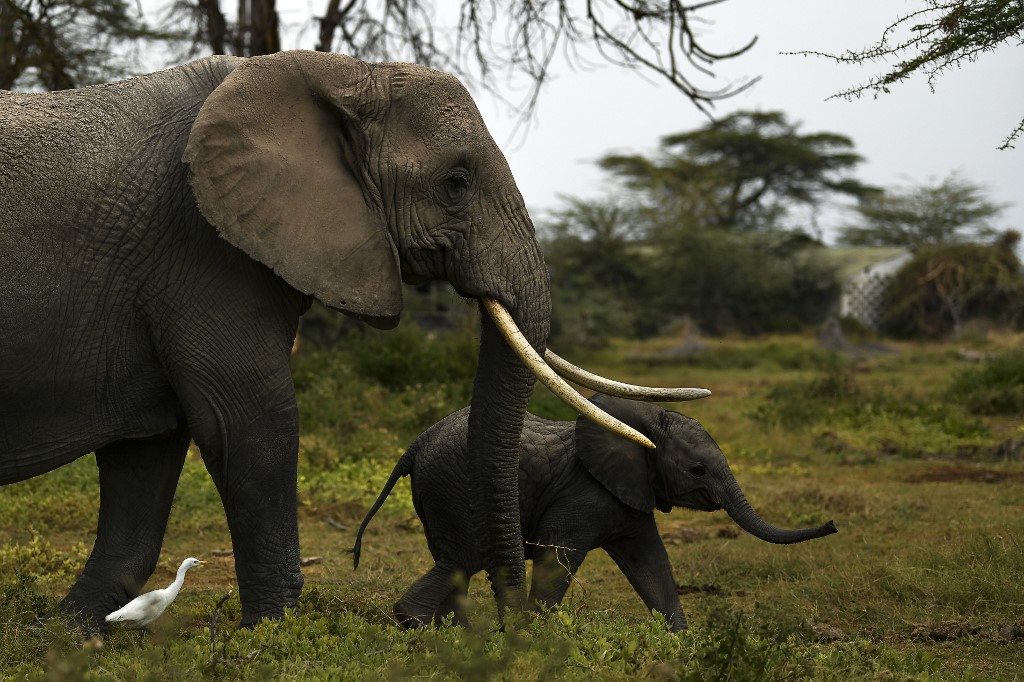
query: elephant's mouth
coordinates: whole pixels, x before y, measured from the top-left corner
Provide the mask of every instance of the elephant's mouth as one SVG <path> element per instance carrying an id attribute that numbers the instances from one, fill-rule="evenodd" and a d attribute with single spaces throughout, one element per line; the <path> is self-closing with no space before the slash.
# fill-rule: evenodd
<path id="1" fill-rule="evenodd" d="M 713 499 L 709 493 L 705 491 L 694 491 L 693 496 L 684 506 L 698 511 L 711 512 L 720 510 L 724 507 L 720 503 Z"/>
<path id="2" fill-rule="evenodd" d="M 549 350 L 541 357 L 517 327 L 512 317 L 500 303 L 491 298 L 480 298 L 481 302 L 509 345 L 535 376 L 557 396 L 579 413 L 605 428 L 650 449 L 656 447 L 646 436 L 600 409 L 570 386 L 565 379 L 570 380 L 582 386 L 616 397 L 635 400 L 672 402 L 698 399 L 710 395 L 710 390 L 698 388 L 658 388 L 641 386 L 614 381 L 589 372 L 568 362 Z"/>

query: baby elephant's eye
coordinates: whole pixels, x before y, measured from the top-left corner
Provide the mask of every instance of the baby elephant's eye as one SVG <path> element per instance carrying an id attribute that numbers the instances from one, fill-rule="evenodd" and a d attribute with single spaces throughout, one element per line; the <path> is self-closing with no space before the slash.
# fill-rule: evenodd
<path id="1" fill-rule="evenodd" d="M 698 463 L 691 466 L 690 470 L 692 475 L 696 477 L 703 477 L 706 473 L 706 465 L 702 463 Z"/>
<path id="2" fill-rule="evenodd" d="M 470 188 L 471 178 L 467 169 L 459 167 L 454 169 L 448 173 L 443 182 L 443 189 L 448 200 L 452 202 L 457 202 L 463 200 Z"/>

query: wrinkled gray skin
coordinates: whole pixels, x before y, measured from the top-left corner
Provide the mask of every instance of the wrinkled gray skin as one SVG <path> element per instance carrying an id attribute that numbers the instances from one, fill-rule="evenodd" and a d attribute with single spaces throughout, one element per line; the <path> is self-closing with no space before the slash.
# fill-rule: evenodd
<path id="1" fill-rule="evenodd" d="M 535 608 L 559 603 L 588 552 L 601 547 L 612 557 L 649 609 L 660 612 L 674 631 L 687 628 L 666 551 L 652 514 L 655 508 L 668 513 L 674 506 L 706 511 L 724 509 L 743 529 L 768 542 L 791 545 L 837 532 L 832 520 L 820 527 L 800 530 L 782 530 L 763 521 L 749 505 L 717 444 L 694 419 L 649 404 L 598 395 L 591 400 L 610 414 L 646 434 L 658 447 L 650 451 L 607 431 L 581 416 L 576 422 L 544 420 L 528 413 L 522 435 L 519 471 L 519 505 L 526 556 L 533 559 L 533 576 L 529 602 Z M 353 552 L 358 567 L 363 531 L 401 476 L 411 475 L 413 500 L 436 565 L 408 589 L 395 606 L 395 614 L 405 626 L 437 624 L 449 614 L 457 624 L 468 624 L 462 606 L 470 577 L 485 566 L 480 548 L 473 540 L 468 470 L 466 465 L 468 408 L 450 415 L 422 434 L 406 451 L 359 529 Z"/>
<path id="2" fill-rule="evenodd" d="M 244 626 L 294 607 L 302 585 L 296 515 L 296 472 L 299 420 L 288 358 L 298 321 L 313 299 L 381 327 L 395 326 L 402 308 L 400 281 L 447 280 L 466 297 L 492 296 L 506 307 L 535 348 L 542 353 L 549 328 L 550 283 L 532 224 L 508 167 L 466 90 L 451 76 L 413 65 L 369 64 L 336 54 L 294 52 L 250 59 L 213 57 L 131 80 L 73 91 L 39 94 L 0 93 L 0 485 L 40 475 L 96 451 L 101 501 L 96 542 L 86 567 L 59 608 L 94 623 L 132 598 L 154 569 L 188 442 L 194 439 L 222 497 L 234 546 Z M 533 380 L 485 315 L 468 438 L 480 538 L 501 606 L 521 606 L 526 598 L 516 493 L 519 434 Z"/>

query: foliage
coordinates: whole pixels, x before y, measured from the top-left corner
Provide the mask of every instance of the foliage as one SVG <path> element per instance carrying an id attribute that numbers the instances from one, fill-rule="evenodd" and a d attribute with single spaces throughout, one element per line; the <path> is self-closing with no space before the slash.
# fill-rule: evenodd
<path id="1" fill-rule="evenodd" d="M 958 177 L 954 174 L 937 183 L 888 191 L 865 197 L 855 208 L 861 224 L 844 227 L 839 242 L 854 246 L 897 246 L 915 250 L 926 247 L 946 245 L 966 241 L 980 241 L 993 237 L 995 232 L 990 223 L 1006 207 L 986 200 L 984 187 Z"/>
<path id="2" fill-rule="evenodd" d="M 838 294 L 838 284 L 832 267 L 818 257 L 817 247 L 803 235 L 786 233 L 744 234 L 689 226 L 683 228 L 668 226 L 654 241 L 656 247 L 651 266 L 650 316 L 654 319 L 690 317 L 703 331 L 719 334 L 736 331 L 748 334 L 792 331 L 824 319 Z"/>
<path id="3" fill-rule="evenodd" d="M 469 403 L 476 366 L 477 339 L 469 330 L 425 333 L 414 325 L 402 325 L 388 332 L 367 329 L 346 338 L 344 343 L 333 349 L 301 351 L 293 358 L 292 368 L 304 429 L 321 430 L 347 438 L 348 434 L 389 424 L 393 430 L 397 425 L 402 436 L 425 423 L 431 423 Z"/>
<path id="4" fill-rule="evenodd" d="M 1024 417 L 1024 350 L 1016 349 L 999 353 L 987 359 L 978 367 L 965 370 L 957 375 L 948 389 L 947 396 L 949 400 L 963 405 L 970 413 L 984 415 L 1003 414 Z"/>
<path id="5" fill-rule="evenodd" d="M 1024 324 L 1024 271 L 1013 249 L 1016 239 L 1010 239 L 996 245 L 962 244 L 926 249 L 918 254 L 898 272 L 886 290 L 883 303 L 882 330 L 900 337 L 939 338 L 951 334 L 956 338 L 960 335 L 966 322 L 973 319 L 986 319 L 1011 328 Z"/>
<path id="6" fill-rule="evenodd" d="M 570 197 L 565 199 L 567 206 L 556 212 L 542 228 L 544 234 L 545 256 L 551 274 L 554 313 L 552 334 L 554 338 L 576 346 L 600 345 L 612 334 L 633 333 L 644 326 L 645 318 L 650 312 L 645 302 L 650 256 L 644 250 L 642 239 L 647 219 L 638 208 L 618 199 L 587 201 Z"/>
<path id="7" fill-rule="evenodd" d="M 853 179 L 849 174 L 863 159 L 853 151 L 853 142 L 845 136 L 827 132 L 804 134 L 799 132 L 799 124 L 789 122 L 783 112 L 740 111 L 723 117 L 695 130 L 669 135 L 662 139 L 659 155 L 653 158 L 640 155 L 608 155 L 600 160 L 600 166 L 627 181 L 629 187 L 644 192 L 662 212 L 667 206 L 673 214 L 691 217 L 705 226 L 730 230 L 751 231 L 776 228 L 787 211 L 795 205 L 815 208 L 833 194 L 863 197 L 875 191 Z"/>
<path id="8" fill-rule="evenodd" d="M 17 88 L 30 89 L 62 90 L 98 83 L 124 76 L 136 68 L 134 60 L 124 52 L 128 46 L 154 41 L 167 41 L 175 38 L 172 34 L 155 30 L 146 23 L 140 10 L 126 0 L 0 0 L 0 89 L 9 90 Z"/>
<path id="9" fill-rule="evenodd" d="M 904 81 L 916 73 L 926 73 L 929 86 L 934 89 L 938 77 L 949 70 L 961 67 L 1006 44 L 1020 45 L 1024 36 L 1024 5 L 1018 0 L 924 0 L 914 9 L 900 16 L 884 30 L 877 44 L 862 50 L 849 50 L 841 54 L 834 54 L 804 51 L 796 54 L 812 54 L 829 58 L 841 63 L 859 64 L 881 62 L 894 64 L 886 72 L 873 77 L 865 83 L 840 92 L 835 96 L 847 98 L 858 97 L 867 92 L 889 93 L 891 86 Z M 1013 148 L 1013 142 L 1024 132 L 1024 118 L 1002 143 L 1001 149 Z"/>
<path id="10" fill-rule="evenodd" d="M 745 233 L 674 224 L 668 219 L 649 224 L 644 240 L 608 242 L 599 239 L 551 238 L 545 241 L 546 258 L 552 271 L 554 305 L 553 337 L 558 344 L 600 346 L 611 335 L 630 338 L 644 338 L 664 332 L 667 324 L 689 318 L 704 332 L 719 334 L 736 331 L 749 334 L 795 330 L 824 319 L 839 292 L 835 271 L 820 255 L 819 246 L 799 233 Z"/>

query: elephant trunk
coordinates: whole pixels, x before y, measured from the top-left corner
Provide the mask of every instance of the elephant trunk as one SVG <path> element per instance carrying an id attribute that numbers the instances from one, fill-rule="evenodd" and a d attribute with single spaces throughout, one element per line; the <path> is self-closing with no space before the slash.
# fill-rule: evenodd
<path id="1" fill-rule="evenodd" d="M 737 483 L 732 479 L 726 494 L 726 499 L 722 506 L 733 520 L 744 530 L 762 540 L 777 544 L 793 544 L 821 537 L 838 532 L 832 520 L 820 527 L 794 530 L 778 528 L 766 522 L 754 511 Z"/>
<path id="2" fill-rule="evenodd" d="M 522 610 L 526 603 L 526 586 L 523 545 L 519 515 L 518 480 L 520 439 L 527 406 L 533 389 L 535 378 L 507 343 L 492 319 L 481 306 L 481 345 L 469 420 L 468 439 L 470 480 L 475 489 L 470 496 L 477 539 L 501 615 L 505 609 Z M 540 353 L 544 353 L 549 329 L 550 295 L 546 271 L 541 264 L 540 275 L 523 291 L 516 292 L 510 312 L 529 343 Z"/>

